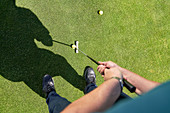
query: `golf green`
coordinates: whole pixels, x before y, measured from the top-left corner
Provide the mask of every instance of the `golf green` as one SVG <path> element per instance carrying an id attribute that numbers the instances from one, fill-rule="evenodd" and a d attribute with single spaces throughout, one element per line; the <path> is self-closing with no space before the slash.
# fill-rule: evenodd
<path id="1" fill-rule="evenodd" d="M 49 0 L 4 0 L 0 2 L 0 99 L 0 111 L 3 113 L 10 112 L 14 113 L 27 112 L 48 112 L 48 107 L 42 91 L 42 79 L 45 74 L 49 74 L 53 77 L 57 93 L 66 98 L 72 102 L 84 95 L 83 92 L 85 85 L 83 75 L 84 68 L 87 66 L 93 67 L 97 76 L 97 85 L 102 84 L 103 80 L 101 76 L 97 71 L 97 65 L 80 53 L 76 54 L 73 49 L 67 46 L 74 43 L 77 39 L 79 42 L 79 48 L 84 52 L 93 58 L 98 61 L 112 61 L 123 67 L 128 69 L 150 80 L 161 82 L 169 80 L 170 78 L 169 72 L 170 68 L 169 58 L 170 32 L 170 1 L 166 0 L 120 0 Z M 124 88 L 124 92 L 133 97 L 137 96 Z M 98 14 L 99 9 L 103 11 L 103 15 Z"/>

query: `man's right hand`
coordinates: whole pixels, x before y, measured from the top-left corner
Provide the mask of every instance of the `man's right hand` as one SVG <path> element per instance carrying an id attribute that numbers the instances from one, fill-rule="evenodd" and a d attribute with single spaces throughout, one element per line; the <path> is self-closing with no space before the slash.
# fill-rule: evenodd
<path id="1" fill-rule="evenodd" d="M 99 65 L 97 69 L 99 72 L 100 74 L 101 72 L 101 74 L 104 78 L 105 81 L 112 78 L 113 77 L 115 77 L 122 78 L 122 74 L 119 69 L 119 66 L 116 64 L 110 61 L 106 62 L 98 62 L 102 65 Z"/>
<path id="2" fill-rule="evenodd" d="M 107 69 L 111 68 L 116 67 L 120 68 L 120 66 L 119 66 L 115 63 L 111 62 L 113 61 L 108 61 L 106 62 L 97 62 L 100 64 L 97 69 L 102 76 L 104 77 L 104 73 L 105 69 Z"/>
<path id="3" fill-rule="evenodd" d="M 116 67 L 121 67 L 119 66 L 115 63 L 111 61 L 106 61 L 108 62 L 99 62 L 99 64 L 107 67 L 107 68 Z"/>

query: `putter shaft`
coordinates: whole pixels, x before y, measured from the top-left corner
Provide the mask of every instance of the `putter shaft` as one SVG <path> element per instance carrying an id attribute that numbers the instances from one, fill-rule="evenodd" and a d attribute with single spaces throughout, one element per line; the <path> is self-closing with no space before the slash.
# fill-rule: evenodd
<path id="1" fill-rule="evenodd" d="M 135 92 L 136 88 L 137 87 L 135 87 L 127 81 L 124 79 L 123 80 L 124 85 L 131 93 Z M 97 61 L 92 58 L 79 49 L 76 47 L 76 49 L 86 56 L 92 61 L 98 65 L 100 65 Z"/>
<path id="2" fill-rule="evenodd" d="M 95 63 L 98 65 L 100 65 L 97 61 L 92 58 L 79 49 L 75 48 L 90 59 Z"/>

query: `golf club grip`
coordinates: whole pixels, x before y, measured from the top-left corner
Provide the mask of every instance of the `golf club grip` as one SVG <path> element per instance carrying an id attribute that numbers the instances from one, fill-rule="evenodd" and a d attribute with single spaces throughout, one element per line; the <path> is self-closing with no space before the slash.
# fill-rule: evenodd
<path id="1" fill-rule="evenodd" d="M 137 87 L 135 87 L 127 81 L 124 79 L 123 80 L 123 84 L 131 93 L 135 92 L 136 88 Z M 100 65 L 97 61 L 87 55 L 88 58 L 98 65 Z"/>
<path id="2" fill-rule="evenodd" d="M 123 79 L 123 84 L 131 93 L 135 92 L 136 88 L 137 87 L 135 87 L 127 81 L 128 80 Z"/>

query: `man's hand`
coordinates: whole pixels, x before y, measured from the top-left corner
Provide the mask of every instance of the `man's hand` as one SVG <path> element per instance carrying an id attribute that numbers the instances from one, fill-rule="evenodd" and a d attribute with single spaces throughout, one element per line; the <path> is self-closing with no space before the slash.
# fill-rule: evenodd
<path id="1" fill-rule="evenodd" d="M 102 77 L 104 75 L 104 71 L 107 67 L 108 69 L 114 67 L 120 68 L 120 66 L 119 66 L 115 63 L 111 61 L 106 61 L 108 62 L 99 62 L 100 65 L 99 65 L 97 70 L 101 73 Z"/>
<path id="2" fill-rule="evenodd" d="M 113 77 L 117 77 L 121 79 L 123 78 L 122 75 L 122 74 L 118 68 L 117 67 L 113 67 L 109 69 L 105 69 L 104 74 L 104 79 L 105 81 L 111 79 Z"/>
<path id="3" fill-rule="evenodd" d="M 119 66 L 115 63 L 111 61 L 106 61 L 108 62 L 99 62 L 99 64 L 107 67 L 107 68 L 116 67 L 121 67 Z"/>
<path id="4" fill-rule="evenodd" d="M 97 69 L 100 74 L 104 77 L 105 68 L 106 69 L 108 69 L 116 67 L 116 68 L 120 68 L 120 66 L 119 66 L 115 63 L 111 61 L 106 61 L 108 62 L 99 62 L 100 65 L 99 65 Z"/>
<path id="5" fill-rule="evenodd" d="M 106 62 L 98 62 L 102 65 L 99 65 L 97 69 L 99 72 L 100 74 L 101 72 L 101 74 L 104 78 L 105 81 L 112 78 L 113 77 L 117 77 L 122 79 L 122 74 L 119 69 L 119 66 L 116 64 L 110 61 Z"/>

